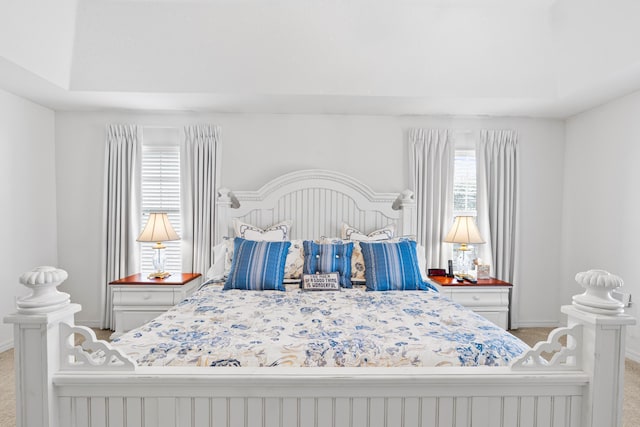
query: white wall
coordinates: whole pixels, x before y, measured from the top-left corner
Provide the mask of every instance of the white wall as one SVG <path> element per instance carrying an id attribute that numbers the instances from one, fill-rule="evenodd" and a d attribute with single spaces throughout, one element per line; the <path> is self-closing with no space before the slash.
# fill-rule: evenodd
<path id="1" fill-rule="evenodd" d="M 0 222 L 3 228 L 0 250 L 0 268 L 2 272 L 2 281 L 0 285 L 0 319 L 15 311 L 14 296 L 23 296 L 30 292 L 17 281 L 21 274 L 41 265 L 57 265 L 56 231 L 55 145 L 54 140 L 54 112 L 1 90 L 0 91 Z M 0 322 L 0 351 L 4 351 L 13 344 L 13 327 Z"/>
<path id="2" fill-rule="evenodd" d="M 76 23 L 77 0 L 58 0 L 54 2 L 47 0 L 2 1 L 2 12 L 0 16 L 0 58 L 4 58 L 63 88 L 69 88 Z"/>
<path id="3" fill-rule="evenodd" d="M 637 164 L 640 157 L 640 91 L 569 119 L 566 126 L 565 201 L 563 220 L 563 281 L 566 285 L 562 297 L 563 302 L 568 303 L 571 296 L 582 291 L 573 279 L 576 272 L 592 268 L 602 268 L 620 276 L 626 281 L 622 291 L 630 293 L 640 300 L 640 272 L 636 258 L 638 254 L 637 247 L 640 234 L 638 215 L 640 211 L 640 198 L 638 194 L 640 182 L 640 169 Z M 640 327 L 634 326 L 629 329 L 628 354 L 636 360 L 640 360 Z M 626 311 L 638 318 L 637 302 Z"/>
<path id="4" fill-rule="evenodd" d="M 522 155 L 521 186 L 522 191 L 521 278 L 517 284 L 520 301 L 519 308 L 521 323 L 532 325 L 556 324 L 559 320 L 560 249 L 557 243 L 560 232 L 562 193 L 562 178 L 564 125 L 561 121 L 517 119 L 489 119 L 421 117 L 309 115 L 260 115 L 222 114 L 218 115 L 168 114 L 164 115 L 57 112 L 56 117 L 56 145 L 57 149 L 60 265 L 71 273 L 65 289 L 72 294 L 73 300 L 82 304 L 85 309 L 76 317 L 83 323 L 97 323 L 99 319 L 100 243 L 105 124 L 115 122 L 139 123 L 144 126 L 181 126 L 192 123 L 215 123 L 222 127 L 223 185 L 235 189 L 256 189 L 267 181 L 283 173 L 303 168 L 321 168 L 332 169 L 352 175 L 380 191 L 399 191 L 409 186 L 406 130 L 412 127 L 443 127 L 455 129 L 506 128 L 516 129 L 520 135 Z"/>

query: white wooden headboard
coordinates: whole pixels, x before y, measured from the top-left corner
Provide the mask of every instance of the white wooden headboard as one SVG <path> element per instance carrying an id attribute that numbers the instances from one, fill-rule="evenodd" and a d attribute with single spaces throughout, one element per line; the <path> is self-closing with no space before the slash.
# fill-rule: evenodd
<path id="1" fill-rule="evenodd" d="M 217 239 L 227 236 L 233 236 L 232 218 L 236 218 L 259 227 L 264 228 L 284 220 L 292 220 L 291 239 L 316 239 L 324 236 L 335 237 L 340 235 L 340 227 L 344 222 L 366 233 L 391 223 L 396 224 L 396 235 L 415 235 L 416 221 L 415 203 L 412 192 L 408 190 L 398 193 L 381 193 L 375 192 L 365 184 L 347 175 L 338 172 L 325 170 L 301 170 L 280 176 L 267 183 L 256 191 L 234 191 L 224 188 L 218 191 Z"/>

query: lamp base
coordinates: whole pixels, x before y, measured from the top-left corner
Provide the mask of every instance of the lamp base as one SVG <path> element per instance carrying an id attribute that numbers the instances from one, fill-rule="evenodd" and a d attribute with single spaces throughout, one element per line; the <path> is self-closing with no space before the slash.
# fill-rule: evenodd
<path id="1" fill-rule="evenodd" d="M 172 275 L 168 272 L 154 272 L 147 275 L 148 279 L 164 279 Z"/>

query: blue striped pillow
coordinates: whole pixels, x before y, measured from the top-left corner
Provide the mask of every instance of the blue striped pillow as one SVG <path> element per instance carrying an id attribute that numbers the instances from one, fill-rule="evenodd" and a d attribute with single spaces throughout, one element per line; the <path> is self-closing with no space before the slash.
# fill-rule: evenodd
<path id="1" fill-rule="evenodd" d="M 360 242 L 366 268 L 365 277 L 367 289 L 373 291 L 408 290 L 416 290 L 435 289 L 422 279 L 416 253 L 416 241 L 404 240 L 391 243 L 379 242 Z"/>
<path id="2" fill-rule="evenodd" d="M 234 254 L 229 275 L 224 286 L 225 290 L 233 289 L 256 290 L 276 290 L 285 291 L 283 284 L 285 264 L 290 242 L 251 241 L 236 237 L 234 241 Z"/>
<path id="3" fill-rule="evenodd" d="M 352 288 L 351 277 L 351 258 L 353 250 L 353 242 L 345 243 L 319 244 L 312 241 L 303 241 L 305 257 L 303 271 L 306 274 L 327 273 L 338 272 L 340 277 L 340 286 L 347 288 Z"/>

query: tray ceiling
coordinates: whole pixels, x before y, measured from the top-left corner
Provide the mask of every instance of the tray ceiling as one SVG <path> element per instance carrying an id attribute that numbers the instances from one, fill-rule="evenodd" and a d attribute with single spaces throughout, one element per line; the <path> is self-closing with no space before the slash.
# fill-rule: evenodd
<path id="1" fill-rule="evenodd" d="M 640 5 L 633 1 L 583 2 L 576 0 L 404 0 L 273 0 L 139 0 L 127 1 L 105 0 L 35 0 L 6 4 L 0 22 L 0 87 L 57 110 L 113 109 L 190 111 L 370 114 L 424 114 L 565 117 L 640 88 L 640 53 L 634 45 L 640 36 L 634 17 L 640 16 Z"/>

